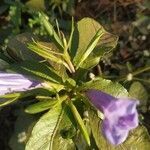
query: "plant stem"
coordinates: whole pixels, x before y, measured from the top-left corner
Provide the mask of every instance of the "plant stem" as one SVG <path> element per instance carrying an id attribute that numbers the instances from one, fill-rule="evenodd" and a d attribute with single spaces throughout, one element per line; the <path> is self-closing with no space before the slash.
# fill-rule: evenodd
<path id="1" fill-rule="evenodd" d="M 146 67 L 145 67 L 136 71 L 132 73 L 133 75 L 134 76 L 144 72 L 150 70 L 150 66 Z"/>
<path id="2" fill-rule="evenodd" d="M 134 75 L 133 76 L 133 77 L 142 73 L 146 71 L 150 70 L 150 66 L 146 67 L 145 67 L 136 71 L 130 74 Z M 118 82 L 124 80 L 126 80 L 127 76 L 123 76 L 118 79 L 117 80 Z M 135 78 L 134 77 L 134 79 L 135 79 Z"/>
<path id="3" fill-rule="evenodd" d="M 85 140 L 90 147 L 90 140 L 87 130 L 81 117 L 78 111 L 70 99 L 68 103 L 70 107 L 70 109 L 71 109 L 75 119 L 77 122 L 79 126 L 80 130 L 82 134 L 85 139 Z"/>
<path id="4" fill-rule="evenodd" d="M 135 80 L 144 82 L 150 84 L 150 81 L 148 80 L 137 78 L 134 77 L 133 79 Z"/>

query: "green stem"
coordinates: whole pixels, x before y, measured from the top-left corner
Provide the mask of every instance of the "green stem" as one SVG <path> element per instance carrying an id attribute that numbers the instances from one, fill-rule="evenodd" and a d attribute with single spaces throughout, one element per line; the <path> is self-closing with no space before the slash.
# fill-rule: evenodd
<path id="1" fill-rule="evenodd" d="M 150 81 L 148 80 L 137 78 L 134 77 L 133 79 L 135 80 L 144 82 L 150 84 Z"/>
<path id="2" fill-rule="evenodd" d="M 144 72 L 150 70 L 150 66 L 146 67 L 145 67 L 136 71 L 132 73 L 133 75 L 134 76 Z"/>
<path id="3" fill-rule="evenodd" d="M 81 117 L 75 106 L 73 104 L 71 100 L 69 100 L 69 103 L 68 103 L 76 120 L 79 126 L 81 133 L 82 131 L 83 136 L 85 139 L 85 140 L 90 147 L 90 140 L 87 130 Z"/>
<path id="4" fill-rule="evenodd" d="M 130 74 L 134 75 L 133 76 L 133 77 L 142 73 L 146 71 L 150 70 L 150 67 L 145 67 L 143 68 L 138 70 Z M 121 81 L 126 80 L 127 77 L 125 76 L 124 76 L 120 77 L 120 78 L 115 81 L 119 81 L 117 82 Z"/>
<path id="5" fill-rule="evenodd" d="M 71 73 L 75 73 L 75 69 L 73 65 L 70 60 L 67 61 L 69 68 L 70 66 L 71 72 Z"/>
<path id="6" fill-rule="evenodd" d="M 65 52 L 63 57 L 67 64 L 70 69 L 68 70 L 72 73 L 76 72 L 75 71 L 75 69 L 71 61 L 70 62 L 70 57 L 68 53 L 69 52 Z"/>

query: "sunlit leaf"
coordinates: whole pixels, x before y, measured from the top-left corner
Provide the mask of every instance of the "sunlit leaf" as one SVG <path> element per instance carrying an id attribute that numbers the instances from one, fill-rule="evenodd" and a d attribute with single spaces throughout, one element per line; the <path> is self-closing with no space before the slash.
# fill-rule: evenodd
<path id="1" fill-rule="evenodd" d="M 84 54 L 78 56 L 77 59 L 75 59 L 74 63 L 76 67 L 77 70 L 80 66 L 82 66 L 83 63 L 90 54 L 94 49 L 96 46 L 100 38 L 103 34 L 103 32 L 99 29 L 91 40 L 88 46 L 87 47 L 86 52 L 85 50 Z"/>
<path id="2" fill-rule="evenodd" d="M 62 118 L 62 109 L 60 105 L 52 109 L 48 112 L 42 116 L 33 128 L 31 135 L 26 145 L 26 146 L 25 150 L 53 150 L 53 143 L 54 137 L 56 133 L 60 122 Z"/>
<path id="3" fill-rule="evenodd" d="M 62 42 L 60 38 L 55 31 L 53 27 L 50 23 L 51 22 L 48 22 L 46 15 L 44 13 L 40 13 L 39 16 L 41 20 L 42 23 L 46 29 L 50 36 L 52 40 L 55 44 L 57 46 L 59 46 L 57 47 L 61 49 L 59 50 L 63 50 L 63 46 Z"/>
<path id="4" fill-rule="evenodd" d="M 44 0 L 37 0 L 39 1 L 35 0 L 31 0 L 27 1 L 25 5 L 28 7 L 33 10 L 39 10 L 37 11 L 41 10 L 45 10 L 46 9 Z"/>
<path id="5" fill-rule="evenodd" d="M 56 92 L 54 91 L 49 88 L 48 89 L 44 88 L 37 88 L 35 89 L 31 89 L 23 92 L 15 93 L 8 93 L 4 95 L 0 95 L 0 107 L 2 107 L 10 104 L 15 102 L 20 99 L 30 96 L 40 95 L 41 96 L 50 96 L 54 94 Z"/>
<path id="6" fill-rule="evenodd" d="M 109 52 L 116 46 L 117 42 L 117 37 L 107 32 L 99 23 L 92 19 L 88 18 L 85 18 L 80 21 L 79 21 L 75 30 L 74 33 L 72 44 L 72 50 L 71 48 L 72 53 L 72 57 L 74 57 L 73 61 L 74 61 L 75 65 L 76 63 L 86 51 L 90 42 L 95 35 L 98 31 L 99 29 L 102 34 L 97 44 L 97 45 L 93 51 L 86 60 L 80 67 L 86 69 L 90 68 L 98 64 L 100 60 L 101 57 L 105 54 Z M 96 63 L 94 63 L 90 65 L 89 61 L 91 60 Z M 81 59 L 80 61 L 82 61 Z"/>
<path id="7" fill-rule="evenodd" d="M 49 109 L 52 109 L 65 100 L 66 100 L 66 96 L 63 96 L 59 97 L 60 99 L 59 101 L 58 98 L 53 97 L 52 99 L 52 97 L 44 96 L 36 96 L 36 98 L 40 100 L 40 101 L 34 104 L 29 105 L 25 110 L 25 112 L 32 114 L 38 113 Z"/>
<path id="8" fill-rule="evenodd" d="M 58 64 L 63 65 L 69 70 L 70 70 L 69 66 L 68 65 L 65 61 L 63 57 L 61 56 L 64 56 L 60 53 L 55 52 L 57 51 L 52 51 L 43 47 L 41 47 L 37 44 L 39 43 L 34 43 L 36 44 L 28 44 L 28 48 L 34 52 L 41 56 L 47 60 L 47 59 Z"/>
<path id="9" fill-rule="evenodd" d="M 29 75 L 29 76 L 37 78 L 41 80 L 44 80 L 56 83 L 62 83 L 62 80 L 60 76 L 56 73 L 54 69 L 49 66 L 47 66 L 47 65 L 43 63 L 39 63 L 34 61 L 25 61 L 27 62 L 23 62 L 19 64 L 19 67 L 18 64 L 14 65 L 12 65 L 11 69 L 15 70 L 15 71 L 20 73 L 22 74 Z"/>
<path id="10" fill-rule="evenodd" d="M 25 110 L 25 112 L 29 113 L 30 114 L 35 114 L 49 109 L 53 107 L 57 102 L 58 101 L 51 98 L 49 98 L 49 99 L 38 102 L 34 104 L 29 105 Z"/>
<path id="11" fill-rule="evenodd" d="M 65 66 L 61 64 L 59 64 L 50 60 L 47 60 L 50 64 L 55 70 L 62 78 L 64 80 L 69 76 L 67 75 Z M 39 41 L 36 43 L 40 44 L 40 45 L 45 47 L 45 48 L 57 53 L 59 52 L 59 51 L 56 46 L 52 43 L 48 42 L 43 42 Z"/>
<path id="12" fill-rule="evenodd" d="M 74 144 L 72 139 L 71 139 L 75 134 L 76 133 L 75 130 L 74 126 L 71 121 L 69 117 L 71 112 L 64 106 L 64 111 L 61 122 L 60 121 L 59 127 L 55 136 L 54 139 L 53 149 L 56 150 L 54 149 L 59 150 L 75 150 L 76 148 Z"/>
<path id="13" fill-rule="evenodd" d="M 116 82 L 112 82 L 111 80 L 107 80 L 99 77 L 97 78 L 95 78 L 95 79 L 88 82 L 82 84 L 80 88 L 79 86 L 79 90 L 83 90 L 92 89 L 102 90 L 102 91 L 112 95 L 116 97 L 121 97 L 128 96 L 128 93 L 126 89 L 120 84 Z"/>

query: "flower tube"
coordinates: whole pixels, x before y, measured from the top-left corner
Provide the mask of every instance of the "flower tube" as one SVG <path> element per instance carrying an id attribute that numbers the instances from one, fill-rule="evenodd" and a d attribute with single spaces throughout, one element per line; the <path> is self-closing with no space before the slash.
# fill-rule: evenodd
<path id="1" fill-rule="evenodd" d="M 140 102 L 129 98 L 116 98 L 106 93 L 97 90 L 91 89 L 86 92 L 86 95 L 92 104 L 98 109 L 104 113 L 104 117 L 105 117 L 102 123 L 102 131 L 107 140 L 114 145 L 118 145 L 124 142 L 126 139 L 128 135 L 130 130 L 136 128 L 138 125 L 138 115 L 136 107 L 139 103 Z"/>
<path id="2" fill-rule="evenodd" d="M 0 72 L 0 95 L 4 95 L 8 93 L 10 93 L 24 91 L 34 88 L 39 87 L 41 86 L 40 82 L 38 82 L 34 80 L 32 80 L 20 74 L 8 73 Z"/>

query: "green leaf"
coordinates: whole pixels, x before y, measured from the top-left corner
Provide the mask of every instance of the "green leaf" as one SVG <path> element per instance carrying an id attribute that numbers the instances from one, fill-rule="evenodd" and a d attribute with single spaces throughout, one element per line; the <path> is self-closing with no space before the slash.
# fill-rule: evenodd
<path id="1" fill-rule="evenodd" d="M 146 90 L 143 85 L 139 82 L 137 81 L 138 82 L 133 82 L 130 87 L 129 94 L 130 96 L 136 99 L 142 100 L 141 101 L 141 103 L 148 100 L 148 94 Z"/>
<path id="2" fill-rule="evenodd" d="M 83 90 L 94 89 L 100 90 L 102 91 L 112 95 L 115 97 L 121 97 L 128 96 L 128 93 L 126 89 L 120 84 L 116 82 L 112 82 L 111 80 L 107 80 L 99 77 L 97 78 L 95 78 L 95 79 L 88 82 L 84 83 L 80 86 L 78 90 L 82 90 L 85 91 Z"/>
<path id="3" fill-rule="evenodd" d="M 133 82 L 130 87 L 129 91 L 129 95 L 133 98 L 140 100 L 140 104 L 142 108 L 143 111 L 145 111 L 147 107 L 148 93 L 144 87 L 140 82 Z"/>
<path id="4" fill-rule="evenodd" d="M 62 118 L 62 109 L 60 105 L 58 105 L 58 106 L 52 109 L 41 117 L 34 127 L 32 131 L 31 136 L 28 141 L 26 145 L 26 146 L 25 150 L 53 150 L 53 143 L 54 137 L 57 131 L 59 125 Z"/>
<path id="5" fill-rule="evenodd" d="M 59 64 L 50 60 L 47 60 L 50 64 L 55 70 L 63 79 L 64 81 L 68 76 L 67 75 L 65 66 L 64 66 L 61 64 Z M 48 42 L 44 42 L 38 41 L 37 44 L 43 47 L 44 45 L 45 49 L 55 52 L 53 53 L 58 53 L 59 51 L 56 46 L 52 43 Z"/>
<path id="6" fill-rule="evenodd" d="M 8 56 L 7 57 L 4 53 L 0 52 L 0 58 L 3 62 L 4 61 L 9 64 L 12 63 L 16 62 Z"/>
<path id="7" fill-rule="evenodd" d="M 73 38 L 74 28 L 75 30 L 74 23 L 74 18 L 72 17 L 71 30 L 70 36 L 68 41 L 66 49 L 70 48 L 69 49 L 70 52 L 71 50 L 71 45 Z"/>
<path id="8" fill-rule="evenodd" d="M 62 83 L 62 80 L 60 76 L 58 75 L 57 74 L 54 69 L 49 66 L 45 65 L 44 63 L 40 63 L 33 61 L 25 61 L 27 62 L 23 62 L 19 64 L 19 67 L 18 64 L 14 65 L 12 65 L 11 69 L 17 72 L 21 72 L 20 73 L 28 75 L 32 77 L 34 76 L 36 78 L 41 79 L 39 80 L 44 80 L 56 83 Z"/>
<path id="9" fill-rule="evenodd" d="M 57 101 L 49 97 L 47 100 L 44 100 L 36 103 L 28 106 L 25 110 L 25 112 L 29 113 L 30 114 L 35 114 L 49 109 L 53 107 L 57 102 Z"/>
<path id="10" fill-rule="evenodd" d="M 91 130 L 88 118 L 85 119 L 84 117 L 85 120 L 84 120 L 86 128 L 87 128 L 88 133 L 90 136 L 90 146 L 88 145 L 83 136 L 81 132 L 77 132 L 77 134 L 75 138 L 74 139 L 75 144 L 78 150 L 98 150 L 94 147 L 93 146 L 93 139 L 91 138 L 92 134 L 91 135 Z"/>
<path id="11" fill-rule="evenodd" d="M 40 60 L 41 58 L 36 54 L 28 49 L 27 46 L 28 43 L 32 42 L 33 37 L 36 41 L 38 38 L 36 36 L 30 33 L 23 33 L 21 34 L 20 34 L 16 36 L 15 37 L 10 39 L 8 45 L 7 52 L 9 55 L 10 56 L 15 60 L 17 61 L 24 60 L 36 60 L 34 59 Z"/>
<path id="12" fill-rule="evenodd" d="M 71 54 L 74 59 L 72 60 L 76 63 L 79 61 L 81 56 L 83 56 L 87 49 L 90 42 L 99 30 L 102 35 L 99 40 L 96 47 L 95 48 L 92 52 L 87 58 L 86 60 L 80 67 L 84 69 L 88 69 L 98 64 L 100 60 L 100 58 L 104 56 L 104 54 L 108 53 L 109 52 L 116 46 L 118 38 L 115 36 L 107 32 L 99 23 L 94 20 L 90 18 L 85 18 L 80 21 L 79 21 L 75 30 L 74 33 L 72 44 L 72 54 Z M 90 65 L 89 61 L 94 63 Z"/>
<path id="13" fill-rule="evenodd" d="M 26 97 L 35 95 L 38 96 L 36 95 L 45 96 L 49 96 L 54 95 L 56 91 L 53 91 L 49 88 L 45 89 L 47 88 L 35 88 L 37 89 L 33 89 L 17 93 L 9 93 L 4 95 L 0 95 L 0 107 L 2 107 L 10 104 L 17 101 L 18 100 Z"/>
<path id="14" fill-rule="evenodd" d="M 0 95 L 0 107 L 2 107 L 10 104 L 17 101 L 18 99 L 22 97 L 22 94 L 20 93 L 10 93 L 12 94 Z"/>
<path id="15" fill-rule="evenodd" d="M 70 70 L 69 66 L 68 65 L 65 61 L 63 57 L 62 58 L 63 54 L 59 53 L 56 52 L 45 48 L 46 47 L 40 47 L 38 43 L 34 43 L 36 44 L 28 44 L 28 48 L 34 52 L 41 56 L 47 60 L 47 59 L 58 64 L 63 65 L 69 70 Z"/>
<path id="16" fill-rule="evenodd" d="M 7 69 L 9 66 L 9 64 L 5 61 L 2 59 L 0 59 L 0 69 L 1 71 Z M 0 54 L 1 55 L 1 52 Z M 0 56 L 0 57 L 1 57 L 2 56 Z"/>
<path id="17" fill-rule="evenodd" d="M 67 78 L 69 79 L 66 79 L 65 83 L 67 89 L 68 87 L 68 91 L 70 88 L 72 91 L 73 87 L 74 89 L 76 85 L 76 81 L 71 78 Z"/>
<path id="18" fill-rule="evenodd" d="M 59 97 L 59 101 L 58 98 L 54 98 L 46 96 L 37 96 L 36 98 L 40 100 L 41 101 L 34 104 L 29 105 L 25 110 L 27 113 L 33 114 L 41 112 L 45 110 L 47 110 L 51 108 L 55 107 L 65 100 L 66 100 L 67 96 L 66 95 Z"/>
<path id="19" fill-rule="evenodd" d="M 51 22 L 48 22 L 46 15 L 43 13 L 39 13 L 39 17 L 40 17 L 42 23 L 49 34 L 52 40 L 55 44 L 57 46 L 58 46 L 59 49 L 63 51 L 63 44 L 60 38 L 55 31 L 53 27 L 50 23 Z"/>
<path id="20" fill-rule="evenodd" d="M 67 108 L 64 104 L 64 111 L 61 122 L 60 123 L 56 134 L 54 138 L 53 149 L 56 150 L 54 149 L 59 150 L 76 150 L 75 146 L 72 139 L 71 138 L 75 135 L 76 131 L 69 117 L 67 116 L 70 116 L 70 111 L 68 112 Z"/>
<path id="21" fill-rule="evenodd" d="M 61 57 L 63 55 L 61 54 L 51 50 L 46 49 L 43 44 L 43 48 L 41 44 L 41 46 L 39 46 L 39 43 L 35 43 L 33 44 L 28 44 L 28 48 L 39 55 L 46 59 L 48 59 L 55 62 L 55 63 L 62 64 L 63 64 L 63 61 Z M 51 49 L 50 47 L 49 49 Z"/>
<path id="22" fill-rule="evenodd" d="M 43 96 L 47 97 L 45 96 L 49 97 L 57 93 L 56 92 L 56 91 L 48 87 L 42 87 L 38 88 L 32 89 L 22 92 L 21 91 L 22 95 L 29 96 L 33 95 L 36 96 Z"/>
<path id="23" fill-rule="evenodd" d="M 101 122 L 97 115 L 94 111 L 90 110 L 89 115 L 90 123 L 92 130 L 93 135 L 97 145 L 100 150 L 125 150 L 125 149 L 129 150 L 133 149 L 140 150 L 149 150 L 150 144 L 150 137 L 147 130 L 144 126 L 140 126 L 135 129 L 131 131 L 128 137 L 124 143 L 120 145 L 116 146 L 111 145 L 104 137 L 101 128 Z"/>
<path id="24" fill-rule="evenodd" d="M 77 70 L 83 63 L 93 50 L 96 46 L 100 38 L 103 34 L 103 32 L 99 29 L 91 40 L 88 46 L 87 47 L 87 48 L 83 55 L 80 55 L 76 58 L 78 59 L 75 59 L 74 63 L 76 67 Z"/>
<path id="25" fill-rule="evenodd" d="M 30 8 L 30 9 L 35 11 L 44 10 L 46 9 L 44 0 L 37 0 L 39 1 L 35 0 L 30 0 L 26 2 L 25 5 Z"/>

